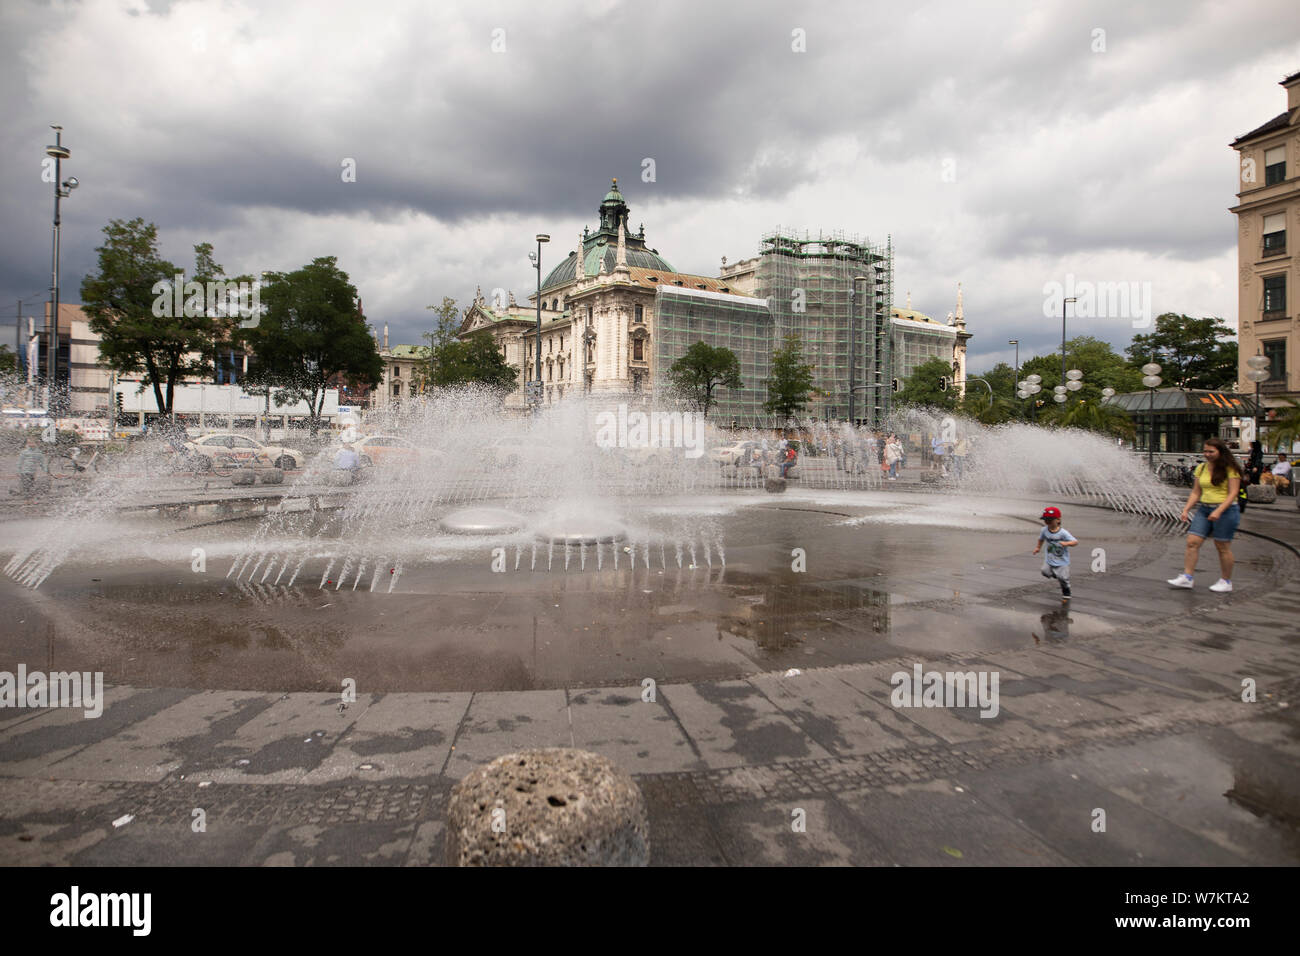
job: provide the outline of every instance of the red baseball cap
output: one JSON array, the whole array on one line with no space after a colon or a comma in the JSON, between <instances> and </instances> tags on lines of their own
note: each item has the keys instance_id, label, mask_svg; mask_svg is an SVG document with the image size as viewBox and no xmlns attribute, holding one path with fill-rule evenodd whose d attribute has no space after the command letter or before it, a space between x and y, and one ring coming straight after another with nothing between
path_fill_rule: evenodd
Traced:
<instances>
[{"instance_id":1,"label":"red baseball cap","mask_svg":"<svg viewBox=\"0 0 1300 956\"><path fill-rule=\"evenodd\" d=\"M1055 507L1050 506L1045 508L1041 516L1042 519L1054 518L1058 519L1061 518L1061 510Z\"/></svg>"}]
</instances>

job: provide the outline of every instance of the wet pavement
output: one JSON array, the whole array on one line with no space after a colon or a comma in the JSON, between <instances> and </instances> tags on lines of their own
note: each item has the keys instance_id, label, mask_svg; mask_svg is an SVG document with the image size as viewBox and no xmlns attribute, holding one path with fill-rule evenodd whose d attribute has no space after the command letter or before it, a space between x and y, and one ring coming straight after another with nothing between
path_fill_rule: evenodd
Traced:
<instances>
[{"instance_id":1,"label":"wet pavement","mask_svg":"<svg viewBox=\"0 0 1300 956\"><path fill-rule=\"evenodd\" d=\"M0 863L439 864L447 789L474 766L524 746L579 746L608 756L638 777L650 807L653 864L1145 865L1286 864L1300 861L1300 747L1295 704L1300 678L1300 520L1294 511L1249 511L1238 540L1237 592L1214 596L1207 554L1194 592L1165 588L1181 557L1182 538L1133 517L1066 504L1067 525L1083 542L1074 555L1075 602L1066 608L1032 556L1034 503L937 500L882 510L862 495L803 492L772 499L706 503L694 524L726 557L677 568L674 555L613 568L490 571L491 548L471 543L408 561L395 589L318 587L325 556L293 588L227 585L242 533L208 539L209 572L190 572L190 552L207 530L182 531L150 558L68 562L35 591L0 583L1 669L102 669L109 686L101 718L68 709L0 709ZM896 706L893 675L927 671L998 674L998 708ZM340 706L342 679L355 680L356 701ZM1105 548L1105 571L1093 571L1093 547Z\"/></svg>"}]
</instances>

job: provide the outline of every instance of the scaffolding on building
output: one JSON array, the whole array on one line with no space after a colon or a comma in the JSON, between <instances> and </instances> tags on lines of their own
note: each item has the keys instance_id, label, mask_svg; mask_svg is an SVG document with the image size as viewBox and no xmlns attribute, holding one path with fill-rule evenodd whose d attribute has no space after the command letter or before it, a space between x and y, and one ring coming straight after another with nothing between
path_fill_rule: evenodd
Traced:
<instances>
[{"instance_id":1,"label":"scaffolding on building","mask_svg":"<svg viewBox=\"0 0 1300 956\"><path fill-rule=\"evenodd\" d=\"M771 315L766 301L754 297L663 285L657 289L654 308L655 322L655 368L659 377L656 388L662 388L673 362L682 357L695 342L704 341L714 347L725 347L738 356L742 389L719 388L714 394L716 403L709 415L710 420L746 427L758 427L766 416L762 407L767 397L765 383L770 374L773 335Z\"/></svg>"},{"instance_id":2,"label":"scaffolding on building","mask_svg":"<svg viewBox=\"0 0 1300 956\"><path fill-rule=\"evenodd\" d=\"M773 348L780 347L786 334L799 336L805 362L813 365L816 395L806 411L813 418L835 420L851 418L870 427L884 427L891 410L892 330L892 238L882 245L844 232L799 234L779 227L761 238L756 294L768 300L772 318Z\"/></svg>"}]
</instances>

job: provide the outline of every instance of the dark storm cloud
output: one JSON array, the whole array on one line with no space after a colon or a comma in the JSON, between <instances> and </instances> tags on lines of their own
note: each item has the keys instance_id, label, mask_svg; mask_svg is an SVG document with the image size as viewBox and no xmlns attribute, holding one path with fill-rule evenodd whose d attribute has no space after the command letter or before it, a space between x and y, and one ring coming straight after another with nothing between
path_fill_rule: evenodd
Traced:
<instances>
[{"instance_id":1,"label":"dark storm cloud","mask_svg":"<svg viewBox=\"0 0 1300 956\"><path fill-rule=\"evenodd\" d=\"M141 216L159 224L166 256L189 265L188 242L219 235L218 260L241 260L245 245L317 221L320 253L416 214L456 228L510 216L560 226L590 221L611 175L621 177L637 222L650 204L711 204L730 196L802 217L819 214L780 206L802 190L842 198L844 209L872 209L870 223L803 219L800 225L891 232L946 302L953 255L965 273L997 260L1123 250L1193 262L1233 244L1226 211L1235 185L1227 140L1281 110L1280 90L1249 111L1214 97L1215 89L1268 55L1295 50L1296 11L1281 1L1255 3L1249 16L1211 3L1145 6L1116 2L1056 4L662 3L293 4L261 6L149 2L122 16L108 2L64 7L6 5L0 49L6 120L0 131L0 159L11 187L0 196L0 295L17 296L48 284L49 184L37 181L47 123L62 120L82 189L65 205L65 298L75 291L108 219ZM450 277L439 250L414 246L404 264L433 289L453 282L466 295L469 275ZM1028 275L1021 290L985 289L981 302L1007 316L1034 311L1031 291L1052 276ZM825 172L825 146L844 140L879 175L845 181ZM719 221L707 249L686 258L713 262L721 251L752 255L753 234L734 235ZM485 286L528 275L527 267L485 251L477 267ZM410 340L424 317L406 292L387 305ZM341 181L342 160L356 160L357 182ZM656 182L638 179L646 157L655 160ZM958 179L941 183L941 163L951 160ZM804 30L807 53L792 51L794 30ZM491 52L496 30L504 30L505 52ZM1105 53L1094 52L1096 29L1105 29ZM647 222L657 237L671 224ZM353 270L363 287L378 280Z\"/></svg>"}]
</instances>

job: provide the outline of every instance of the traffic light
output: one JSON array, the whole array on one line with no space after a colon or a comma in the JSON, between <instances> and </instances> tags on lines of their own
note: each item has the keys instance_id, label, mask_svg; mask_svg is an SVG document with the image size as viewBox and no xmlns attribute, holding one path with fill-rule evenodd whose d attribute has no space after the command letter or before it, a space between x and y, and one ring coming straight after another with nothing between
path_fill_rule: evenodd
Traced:
<instances>
[{"instance_id":1,"label":"traffic light","mask_svg":"<svg viewBox=\"0 0 1300 956\"><path fill-rule=\"evenodd\" d=\"M900 382L898 378L892 378L892 391L896 393L896 392L900 391Z\"/></svg>"},{"instance_id":2,"label":"traffic light","mask_svg":"<svg viewBox=\"0 0 1300 956\"><path fill-rule=\"evenodd\" d=\"M947 391L949 384L949 379L946 377L941 377L939 381L939 389L942 391Z\"/></svg>"},{"instance_id":3,"label":"traffic light","mask_svg":"<svg viewBox=\"0 0 1300 956\"><path fill-rule=\"evenodd\" d=\"M120 416L124 414L123 399L122 393L118 392L115 395L116 412Z\"/></svg>"}]
</instances>

